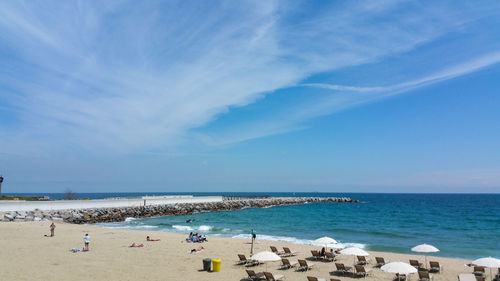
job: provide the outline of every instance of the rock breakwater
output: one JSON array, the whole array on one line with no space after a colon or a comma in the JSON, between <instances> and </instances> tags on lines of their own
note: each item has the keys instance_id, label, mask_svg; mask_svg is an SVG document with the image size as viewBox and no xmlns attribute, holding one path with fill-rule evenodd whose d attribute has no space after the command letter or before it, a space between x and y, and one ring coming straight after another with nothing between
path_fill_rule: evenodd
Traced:
<instances>
[{"instance_id":1,"label":"rock breakwater","mask_svg":"<svg viewBox=\"0 0 500 281\"><path fill-rule=\"evenodd\" d=\"M355 200L350 198L314 197L279 197L275 198L225 200L221 202L191 203L185 203L161 205L155 205L139 207L103 208L83 209L76 209L45 211L15 211L0 213L0 221L26 221L59 220L77 224L90 223L113 222L124 221L127 217L142 218L142 217L187 215L202 212L216 212L230 210L236 210L244 208L260 208L274 206L301 204L316 202L345 203L359 203L359 200Z\"/></svg>"}]
</instances>

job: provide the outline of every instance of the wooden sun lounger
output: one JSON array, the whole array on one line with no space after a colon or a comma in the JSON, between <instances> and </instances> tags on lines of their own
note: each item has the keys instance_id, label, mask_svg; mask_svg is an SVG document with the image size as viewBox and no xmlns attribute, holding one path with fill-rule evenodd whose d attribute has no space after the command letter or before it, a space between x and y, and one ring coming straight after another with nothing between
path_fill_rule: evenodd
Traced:
<instances>
[{"instance_id":1,"label":"wooden sun lounger","mask_svg":"<svg viewBox=\"0 0 500 281\"><path fill-rule=\"evenodd\" d=\"M307 280L310 281L326 281L326 279L320 278L309 276L307 276Z\"/></svg>"},{"instance_id":2,"label":"wooden sun lounger","mask_svg":"<svg viewBox=\"0 0 500 281\"><path fill-rule=\"evenodd\" d=\"M356 276L365 277L369 274L371 270L366 271L365 267L361 265L355 265L355 270L356 270L355 274Z\"/></svg>"},{"instance_id":3,"label":"wooden sun lounger","mask_svg":"<svg viewBox=\"0 0 500 281\"><path fill-rule=\"evenodd\" d=\"M376 260L376 267L380 267L386 264L385 259L382 257L377 257L375 258Z\"/></svg>"},{"instance_id":4,"label":"wooden sun lounger","mask_svg":"<svg viewBox=\"0 0 500 281\"><path fill-rule=\"evenodd\" d=\"M236 264L239 265L247 265L255 263L256 261L251 260L246 258L246 256L242 254L238 254L239 260Z\"/></svg>"},{"instance_id":5,"label":"wooden sun lounger","mask_svg":"<svg viewBox=\"0 0 500 281\"><path fill-rule=\"evenodd\" d=\"M316 259L316 260L320 259L324 259L323 258L320 254L319 251L315 250L311 250L312 257Z\"/></svg>"},{"instance_id":6,"label":"wooden sun lounger","mask_svg":"<svg viewBox=\"0 0 500 281\"><path fill-rule=\"evenodd\" d=\"M280 256L285 254L285 253L281 251L277 251L279 250L274 246L270 246L272 252L278 255L280 255Z\"/></svg>"},{"instance_id":7,"label":"wooden sun lounger","mask_svg":"<svg viewBox=\"0 0 500 281\"><path fill-rule=\"evenodd\" d=\"M422 265L424 265L417 260L409 260L410 264L411 265L417 269L423 268L422 267Z\"/></svg>"},{"instance_id":8,"label":"wooden sun lounger","mask_svg":"<svg viewBox=\"0 0 500 281\"><path fill-rule=\"evenodd\" d=\"M283 247L284 252L286 256L294 256L299 252L293 251L292 251L287 247Z\"/></svg>"},{"instance_id":9,"label":"wooden sun lounger","mask_svg":"<svg viewBox=\"0 0 500 281\"><path fill-rule=\"evenodd\" d=\"M282 264L281 269L289 269L297 265L299 263L295 261L294 262L290 262L288 259L284 258L282 258Z\"/></svg>"},{"instance_id":10,"label":"wooden sun lounger","mask_svg":"<svg viewBox=\"0 0 500 281\"><path fill-rule=\"evenodd\" d=\"M312 266L313 268L315 264L313 263L309 263L305 260L300 260L299 258L298 263L299 261L299 266L298 270L301 271L306 271L312 269Z\"/></svg>"},{"instance_id":11,"label":"wooden sun lounger","mask_svg":"<svg viewBox=\"0 0 500 281\"><path fill-rule=\"evenodd\" d=\"M433 278L434 277L430 275L428 271L418 271L419 279L419 281L432 281Z\"/></svg>"},{"instance_id":12,"label":"wooden sun lounger","mask_svg":"<svg viewBox=\"0 0 500 281\"><path fill-rule=\"evenodd\" d=\"M264 272L264 275L267 281L275 281L282 280L284 279L284 275L278 274L274 275L273 273L268 272Z\"/></svg>"},{"instance_id":13,"label":"wooden sun lounger","mask_svg":"<svg viewBox=\"0 0 500 281\"><path fill-rule=\"evenodd\" d=\"M484 276L485 272L485 271L484 267L476 266L474 266L474 270L473 274L476 276Z\"/></svg>"},{"instance_id":14,"label":"wooden sun lounger","mask_svg":"<svg viewBox=\"0 0 500 281\"><path fill-rule=\"evenodd\" d=\"M342 263L335 263L336 269L336 273L339 273L343 275L344 276L345 274L350 272L351 268L352 267L346 266Z\"/></svg>"},{"instance_id":15,"label":"wooden sun lounger","mask_svg":"<svg viewBox=\"0 0 500 281\"><path fill-rule=\"evenodd\" d=\"M429 262L430 266L429 271L431 272L440 273L442 270L442 266L438 263L440 262L435 261L431 261Z\"/></svg>"},{"instance_id":16,"label":"wooden sun lounger","mask_svg":"<svg viewBox=\"0 0 500 281\"><path fill-rule=\"evenodd\" d=\"M260 264L259 262L255 260L247 259L245 255L242 254L238 254L239 260L237 263L237 265L244 265L248 267L249 266L254 266Z\"/></svg>"},{"instance_id":17,"label":"wooden sun lounger","mask_svg":"<svg viewBox=\"0 0 500 281\"><path fill-rule=\"evenodd\" d=\"M365 256L357 256L358 263L356 264L361 265L365 265L369 263L369 262L366 258Z\"/></svg>"},{"instance_id":18,"label":"wooden sun lounger","mask_svg":"<svg viewBox=\"0 0 500 281\"><path fill-rule=\"evenodd\" d=\"M254 281L264 280L265 278L265 276L263 272L260 272L256 273L252 270L246 270L247 273L249 278L250 279Z\"/></svg>"}]
</instances>

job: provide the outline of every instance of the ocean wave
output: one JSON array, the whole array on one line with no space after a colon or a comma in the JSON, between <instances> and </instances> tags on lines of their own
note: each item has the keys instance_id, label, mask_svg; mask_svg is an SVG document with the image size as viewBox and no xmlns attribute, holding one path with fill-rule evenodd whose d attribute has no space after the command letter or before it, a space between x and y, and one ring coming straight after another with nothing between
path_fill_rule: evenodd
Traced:
<instances>
[{"instance_id":1,"label":"ocean wave","mask_svg":"<svg viewBox=\"0 0 500 281\"><path fill-rule=\"evenodd\" d=\"M126 222L130 222L134 220L138 220L137 219L132 217L128 217L123 221Z\"/></svg>"},{"instance_id":2,"label":"ocean wave","mask_svg":"<svg viewBox=\"0 0 500 281\"><path fill-rule=\"evenodd\" d=\"M158 228L157 226L153 225L136 225L131 228L138 229L149 229Z\"/></svg>"},{"instance_id":3,"label":"ocean wave","mask_svg":"<svg viewBox=\"0 0 500 281\"><path fill-rule=\"evenodd\" d=\"M177 230L184 231L190 231L194 230L193 228L189 226L179 225L172 225L172 229L173 228Z\"/></svg>"},{"instance_id":4,"label":"ocean wave","mask_svg":"<svg viewBox=\"0 0 500 281\"><path fill-rule=\"evenodd\" d=\"M199 231L209 231L213 229L213 227L208 225L202 225L197 228Z\"/></svg>"},{"instance_id":5,"label":"ocean wave","mask_svg":"<svg viewBox=\"0 0 500 281\"><path fill-rule=\"evenodd\" d=\"M275 241L286 242L296 244L312 245L321 247L326 245L320 244L314 243L314 240L302 239L297 238L293 237L284 236L262 235L258 235L257 238L258 239ZM337 248L357 247L362 249L366 248L366 244L359 243L345 242L346 243L329 244L328 247ZM251 239L251 234L239 234L231 237L231 238L244 239Z\"/></svg>"}]
</instances>

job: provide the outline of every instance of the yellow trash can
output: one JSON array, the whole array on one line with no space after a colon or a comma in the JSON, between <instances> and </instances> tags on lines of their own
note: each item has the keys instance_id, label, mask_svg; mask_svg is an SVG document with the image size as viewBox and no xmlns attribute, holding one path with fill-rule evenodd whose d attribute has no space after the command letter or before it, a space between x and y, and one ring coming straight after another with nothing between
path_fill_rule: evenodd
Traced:
<instances>
[{"instance_id":1,"label":"yellow trash can","mask_svg":"<svg viewBox=\"0 0 500 281\"><path fill-rule=\"evenodd\" d=\"M220 272L221 266L221 260L219 259L213 259L212 262L212 271L215 272Z\"/></svg>"}]
</instances>

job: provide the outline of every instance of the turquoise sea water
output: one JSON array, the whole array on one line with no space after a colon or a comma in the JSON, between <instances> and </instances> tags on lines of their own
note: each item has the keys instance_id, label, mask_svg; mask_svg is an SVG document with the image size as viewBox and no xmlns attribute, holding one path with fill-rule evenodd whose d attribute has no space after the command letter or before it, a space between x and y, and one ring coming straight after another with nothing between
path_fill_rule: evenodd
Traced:
<instances>
[{"instance_id":1,"label":"turquoise sea water","mask_svg":"<svg viewBox=\"0 0 500 281\"><path fill-rule=\"evenodd\" d=\"M500 195L486 194L322 194L318 193L286 194L271 194L271 196L347 196L361 200L362 204L342 203L312 203L303 205L281 206L260 209L248 208L243 210L193 214L186 216L172 216L136 219L129 218L124 222L100 224L106 227L141 229L186 233L193 231L210 236L240 237L249 237L250 228L256 228L259 238L286 241L297 243L310 243L315 239L322 236L333 237L344 245L355 245L370 250L410 253L410 247L424 243L432 244L442 250L435 255L472 259L485 256L500 257ZM185 223L188 218L194 219L193 223ZM243 194L247 195L262 195L260 194Z\"/></svg>"}]
</instances>

